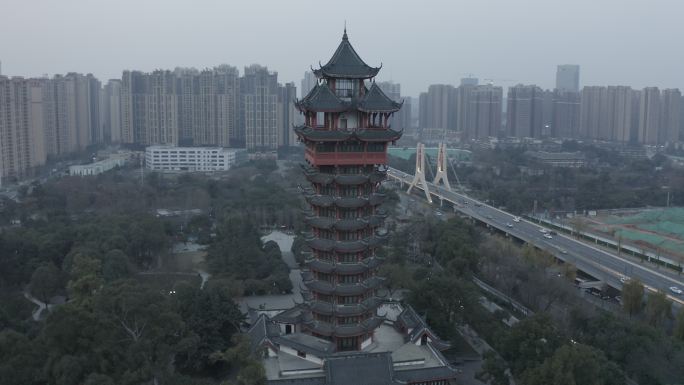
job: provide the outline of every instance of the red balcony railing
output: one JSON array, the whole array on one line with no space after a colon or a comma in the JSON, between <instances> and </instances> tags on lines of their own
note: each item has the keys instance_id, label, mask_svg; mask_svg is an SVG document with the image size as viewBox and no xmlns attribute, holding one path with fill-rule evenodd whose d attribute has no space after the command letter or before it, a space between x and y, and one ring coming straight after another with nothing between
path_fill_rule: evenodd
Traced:
<instances>
[{"instance_id":1,"label":"red balcony railing","mask_svg":"<svg viewBox=\"0 0 684 385\"><path fill-rule=\"evenodd\" d=\"M385 152L330 152L318 153L312 150L306 149L305 157L309 163L316 166L327 165L346 165L369 164L387 164L387 156Z\"/></svg>"}]
</instances>

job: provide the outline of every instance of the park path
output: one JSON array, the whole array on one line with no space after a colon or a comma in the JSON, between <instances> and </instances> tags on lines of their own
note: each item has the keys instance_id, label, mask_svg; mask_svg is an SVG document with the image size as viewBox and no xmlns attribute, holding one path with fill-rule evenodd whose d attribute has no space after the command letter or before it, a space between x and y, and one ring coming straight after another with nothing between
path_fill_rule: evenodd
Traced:
<instances>
[{"instance_id":1,"label":"park path","mask_svg":"<svg viewBox=\"0 0 684 385\"><path fill-rule=\"evenodd\" d=\"M31 302L37 305L38 307L37 309L33 311L32 315L32 319L35 321L39 321L42 313L44 309L52 308L52 305L48 305L34 297L28 292L24 292L24 297Z\"/></svg>"}]
</instances>

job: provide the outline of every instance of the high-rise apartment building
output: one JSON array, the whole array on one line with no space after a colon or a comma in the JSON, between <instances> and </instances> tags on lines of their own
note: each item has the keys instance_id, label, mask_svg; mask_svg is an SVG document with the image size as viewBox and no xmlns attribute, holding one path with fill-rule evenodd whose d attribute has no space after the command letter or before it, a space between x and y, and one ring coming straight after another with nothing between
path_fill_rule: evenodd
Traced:
<instances>
[{"instance_id":1,"label":"high-rise apartment building","mask_svg":"<svg viewBox=\"0 0 684 385\"><path fill-rule=\"evenodd\" d=\"M550 127L551 129L550 135L554 137L563 138L576 138L578 134L580 115L580 96L579 92L564 91L556 89L552 93L552 107Z\"/></svg>"},{"instance_id":2,"label":"high-rise apartment building","mask_svg":"<svg viewBox=\"0 0 684 385\"><path fill-rule=\"evenodd\" d=\"M304 78L301 81L300 97L302 98L305 96L317 85L318 81L314 73L310 71L306 71L304 74Z\"/></svg>"},{"instance_id":3,"label":"high-rise apartment building","mask_svg":"<svg viewBox=\"0 0 684 385\"><path fill-rule=\"evenodd\" d=\"M678 89L664 89L661 94L661 112L659 138L659 143L672 143L680 140L679 130L680 128L682 95Z\"/></svg>"},{"instance_id":4,"label":"high-rise apartment building","mask_svg":"<svg viewBox=\"0 0 684 385\"><path fill-rule=\"evenodd\" d=\"M579 138L588 139L597 137L599 132L600 102L600 98L602 87L598 86L585 86L581 92L580 115Z\"/></svg>"},{"instance_id":5,"label":"high-rise apartment building","mask_svg":"<svg viewBox=\"0 0 684 385\"><path fill-rule=\"evenodd\" d=\"M227 65L222 65L209 69L199 71L193 68L178 68L174 71L179 99L179 143L185 144L229 146L237 128L238 117L239 73L237 68Z\"/></svg>"},{"instance_id":6,"label":"high-rise apartment building","mask_svg":"<svg viewBox=\"0 0 684 385\"><path fill-rule=\"evenodd\" d=\"M634 111L636 94L629 86L594 86L583 88L581 96L579 138L593 139L626 143L634 141L635 115Z\"/></svg>"},{"instance_id":7,"label":"high-rise apartment building","mask_svg":"<svg viewBox=\"0 0 684 385\"><path fill-rule=\"evenodd\" d=\"M49 95L48 79L27 79L20 77L11 78L0 76L0 185L7 180L21 179L32 174L35 168L44 164L47 157L45 125L50 120Z\"/></svg>"},{"instance_id":8,"label":"high-rise apartment building","mask_svg":"<svg viewBox=\"0 0 684 385\"><path fill-rule=\"evenodd\" d=\"M605 114L613 115L607 119L610 133L610 140L618 142L627 143L632 140L632 128L634 125L632 121L633 115L632 109L634 104L633 100L634 96L633 90L627 86L609 86L607 90L607 94L608 102L601 104L609 106Z\"/></svg>"},{"instance_id":9,"label":"high-rise apartment building","mask_svg":"<svg viewBox=\"0 0 684 385\"><path fill-rule=\"evenodd\" d=\"M257 152L261 153L274 152L278 145L278 103L279 93L277 79L277 72L270 72L267 67L254 64L245 68L244 76L240 79L241 107L241 127L244 131L245 146L249 152Z\"/></svg>"},{"instance_id":10,"label":"high-rise apartment building","mask_svg":"<svg viewBox=\"0 0 684 385\"><path fill-rule=\"evenodd\" d=\"M232 145L232 141L238 128L239 116L239 72L237 68L224 64L213 69L213 78L217 111L213 137L215 138L215 142L209 145L227 146Z\"/></svg>"},{"instance_id":11,"label":"high-rise apartment building","mask_svg":"<svg viewBox=\"0 0 684 385\"><path fill-rule=\"evenodd\" d=\"M524 85L520 84L509 88L507 100L507 135L515 137L523 138L527 137L532 138L540 138L542 135L543 121L543 93L542 89L534 85Z\"/></svg>"},{"instance_id":12,"label":"high-rise apartment building","mask_svg":"<svg viewBox=\"0 0 684 385\"><path fill-rule=\"evenodd\" d=\"M54 126L46 129L54 132L54 136L55 146L49 145L50 153L59 154L66 154L82 150L101 139L100 116L99 106L100 96L100 82L91 75L84 75L76 73L69 73L63 76L58 74L51 80L51 84L54 100L54 109L55 113Z\"/></svg>"},{"instance_id":13,"label":"high-rise apartment building","mask_svg":"<svg viewBox=\"0 0 684 385\"><path fill-rule=\"evenodd\" d=\"M199 76L199 71L195 68L176 68L174 72L176 79L178 90L178 98L179 106L178 110L179 140L179 145L184 146L193 144L193 124L194 109L196 105L195 100L201 98L194 95L199 94L199 87L196 87L196 81Z\"/></svg>"},{"instance_id":14,"label":"high-rise apartment building","mask_svg":"<svg viewBox=\"0 0 684 385\"><path fill-rule=\"evenodd\" d=\"M476 87L471 91L469 107L467 114L468 121L465 132L466 138L475 139L486 138L492 136L498 136L502 125L501 117L502 113L502 107L503 91L501 87L490 85L481 85Z\"/></svg>"},{"instance_id":15,"label":"high-rise apartment building","mask_svg":"<svg viewBox=\"0 0 684 385\"><path fill-rule=\"evenodd\" d=\"M554 91L550 90L543 90L541 95L542 99L542 136L554 136L555 134L552 125L553 123L554 113L553 109Z\"/></svg>"},{"instance_id":16,"label":"high-rise apartment building","mask_svg":"<svg viewBox=\"0 0 684 385\"><path fill-rule=\"evenodd\" d=\"M556 82L556 89L563 91L574 92L579 92L579 83L580 69L579 65L573 65L568 64L564 65L557 65Z\"/></svg>"},{"instance_id":17,"label":"high-rise apartment building","mask_svg":"<svg viewBox=\"0 0 684 385\"><path fill-rule=\"evenodd\" d=\"M295 105L297 90L294 82L290 82L278 87L279 91L278 110L278 116L277 121L279 126L277 143L278 147L287 147L296 146L297 140L293 128L296 124L297 118L300 115L296 112Z\"/></svg>"},{"instance_id":18,"label":"high-rise apartment building","mask_svg":"<svg viewBox=\"0 0 684 385\"><path fill-rule=\"evenodd\" d=\"M660 135L659 135L661 112L660 90L656 87L646 87L641 92L639 119L639 122L637 136L639 143L648 144L658 144Z\"/></svg>"},{"instance_id":19,"label":"high-rise apartment building","mask_svg":"<svg viewBox=\"0 0 684 385\"><path fill-rule=\"evenodd\" d=\"M176 78L173 72L158 70L151 73L145 73L137 71L124 71L122 79L121 98L122 142L146 145L164 144L177 145L179 137L179 108Z\"/></svg>"},{"instance_id":20,"label":"high-rise apartment building","mask_svg":"<svg viewBox=\"0 0 684 385\"><path fill-rule=\"evenodd\" d=\"M427 93L421 93L420 107L420 120L419 124L420 128L452 130L456 130L456 117L455 98L456 94L454 86L443 84L434 84L429 86Z\"/></svg>"},{"instance_id":21,"label":"high-rise apartment building","mask_svg":"<svg viewBox=\"0 0 684 385\"><path fill-rule=\"evenodd\" d=\"M471 77L467 77L465 78L461 78L460 81L460 86L477 86L479 83L479 79L477 78Z\"/></svg>"},{"instance_id":22,"label":"high-rise apartment building","mask_svg":"<svg viewBox=\"0 0 684 385\"><path fill-rule=\"evenodd\" d=\"M389 81L385 81L383 82L377 82L377 84L386 95L396 102L403 102L404 107L399 111L393 115L391 126L394 128L399 130L411 127L411 101L407 98L402 97L401 92L401 84Z\"/></svg>"},{"instance_id":23,"label":"high-rise apartment building","mask_svg":"<svg viewBox=\"0 0 684 385\"><path fill-rule=\"evenodd\" d=\"M679 135L679 139L680 141L684 141L684 97L682 97L680 101L680 117L679 121L680 121Z\"/></svg>"},{"instance_id":24,"label":"high-rise apartment building","mask_svg":"<svg viewBox=\"0 0 684 385\"><path fill-rule=\"evenodd\" d=\"M110 79L101 91L100 107L101 117L101 124L103 128L103 137L105 142L112 143L121 143L121 92L122 82L118 79Z\"/></svg>"},{"instance_id":25,"label":"high-rise apartment building","mask_svg":"<svg viewBox=\"0 0 684 385\"><path fill-rule=\"evenodd\" d=\"M461 84L455 91L455 104L451 107L455 109L455 130L463 134L467 131L467 127L469 120L469 115L472 92L477 87L478 79L474 78L461 78Z\"/></svg>"}]
</instances>

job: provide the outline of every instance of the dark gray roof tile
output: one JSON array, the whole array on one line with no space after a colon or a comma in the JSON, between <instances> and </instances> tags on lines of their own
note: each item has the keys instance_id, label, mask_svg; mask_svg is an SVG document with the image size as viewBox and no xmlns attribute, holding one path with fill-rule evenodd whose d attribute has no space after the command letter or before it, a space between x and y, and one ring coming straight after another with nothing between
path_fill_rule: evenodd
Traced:
<instances>
[{"instance_id":1,"label":"dark gray roof tile","mask_svg":"<svg viewBox=\"0 0 684 385\"><path fill-rule=\"evenodd\" d=\"M345 30L342 41L329 61L314 72L317 77L332 78L340 78L365 79L375 77L379 71L380 67L375 68L367 65L356 52L349 41Z\"/></svg>"}]
</instances>

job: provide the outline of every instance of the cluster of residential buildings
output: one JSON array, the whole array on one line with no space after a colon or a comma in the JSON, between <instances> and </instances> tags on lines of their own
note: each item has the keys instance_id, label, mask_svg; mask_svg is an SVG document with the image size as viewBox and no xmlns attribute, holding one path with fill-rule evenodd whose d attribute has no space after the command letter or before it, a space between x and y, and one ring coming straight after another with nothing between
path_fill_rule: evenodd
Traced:
<instances>
[{"instance_id":1,"label":"cluster of residential buildings","mask_svg":"<svg viewBox=\"0 0 684 385\"><path fill-rule=\"evenodd\" d=\"M203 70L191 68L178 68L173 71L157 70L150 73L135 71L124 71L121 79L111 79L104 85L91 74L85 75L74 73L47 78L0 77L0 179L20 179L31 175L51 157L58 157L78 152L93 144L107 143L148 146L203 146L245 148L250 152L274 154L279 147L295 145L294 133L296 88L293 83L278 84L277 73L257 64L246 67L241 77L237 68L225 65Z\"/></svg>"},{"instance_id":2,"label":"cluster of residential buildings","mask_svg":"<svg viewBox=\"0 0 684 385\"><path fill-rule=\"evenodd\" d=\"M279 146L291 146L294 142L294 135L291 131L295 116L293 103L296 97L296 88L293 83L278 84L278 74L265 67L255 64L245 68L241 77L237 68L225 65L203 70L179 68L173 71L160 70L149 73L134 71L124 71L122 80L109 81L113 88L120 88L119 92L108 93L109 105L120 103L120 127L113 120L110 125L112 131L120 132L122 144L215 146L245 148L251 152L275 152Z\"/></svg>"},{"instance_id":3,"label":"cluster of residential buildings","mask_svg":"<svg viewBox=\"0 0 684 385\"><path fill-rule=\"evenodd\" d=\"M70 73L63 76L59 75L52 78L36 78L30 79L0 76L0 178L22 178L31 174L32 170L44 164L49 156L59 156L80 151L90 144L101 142L105 139L100 124L100 82L90 74L86 75Z\"/></svg>"},{"instance_id":4,"label":"cluster of residential buildings","mask_svg":"<svg viewBox=\"0 0 684 385\"><path fill-rule=\"evenodd\" d=\"M552 90L545 90L535 85L519 84L508 88L505 98L503 88L489 84L480 85L476 78L464 78L458 87L443 84L431 85L428 90L420 95L418 128L427 132L438 131L458 133L460 140L476 140L492 137L587 139L633 144L662 145L684 141L684 100L679 89L659 89L653 86L638 90L625 86L591 86L579 87L579 65L561 65L557 67L556 88Z\"/></svg>"},{"instance_id":5,"label":"cluster of residential buildings","mask_svg":"<svg viewBox=\"0 0 684 385\"><path fill-rule=\"evenodd\" d=\"M277 149L297 145L293 126L303 123L303 116L296 111L297 89L294 83L279 84L277 73L255 63L245 68L242 74L235 66L223 65L206 69L180 68L150 72L124 71L121 79L113 79L103 84L91 74L72 73L40 78L0 77L0 176L2 180L21 179L31 175L51 157L62 157L83 150L91 144L108 143L145 146L173 146L241 148L252 154L275 156ZM404 103L402 108L388 124L395 129L418 128L425 139L471 142L485 141L494 138L562 138L595 140L619 143L657 145L684 142L684 100L679 90L649 87L639 91L626 86L579 86L579 65L562 65L557 68L556 89L547 91L535 85L516 85L507 89L491 84L482 84L474 77L462 78L459 87L435 83L417 98L402 96L400 84L392 82L375 82L390 99ZM319 83L313 72L305 72L298 97L303 98Z\"/></svg>"}]
</instances>

